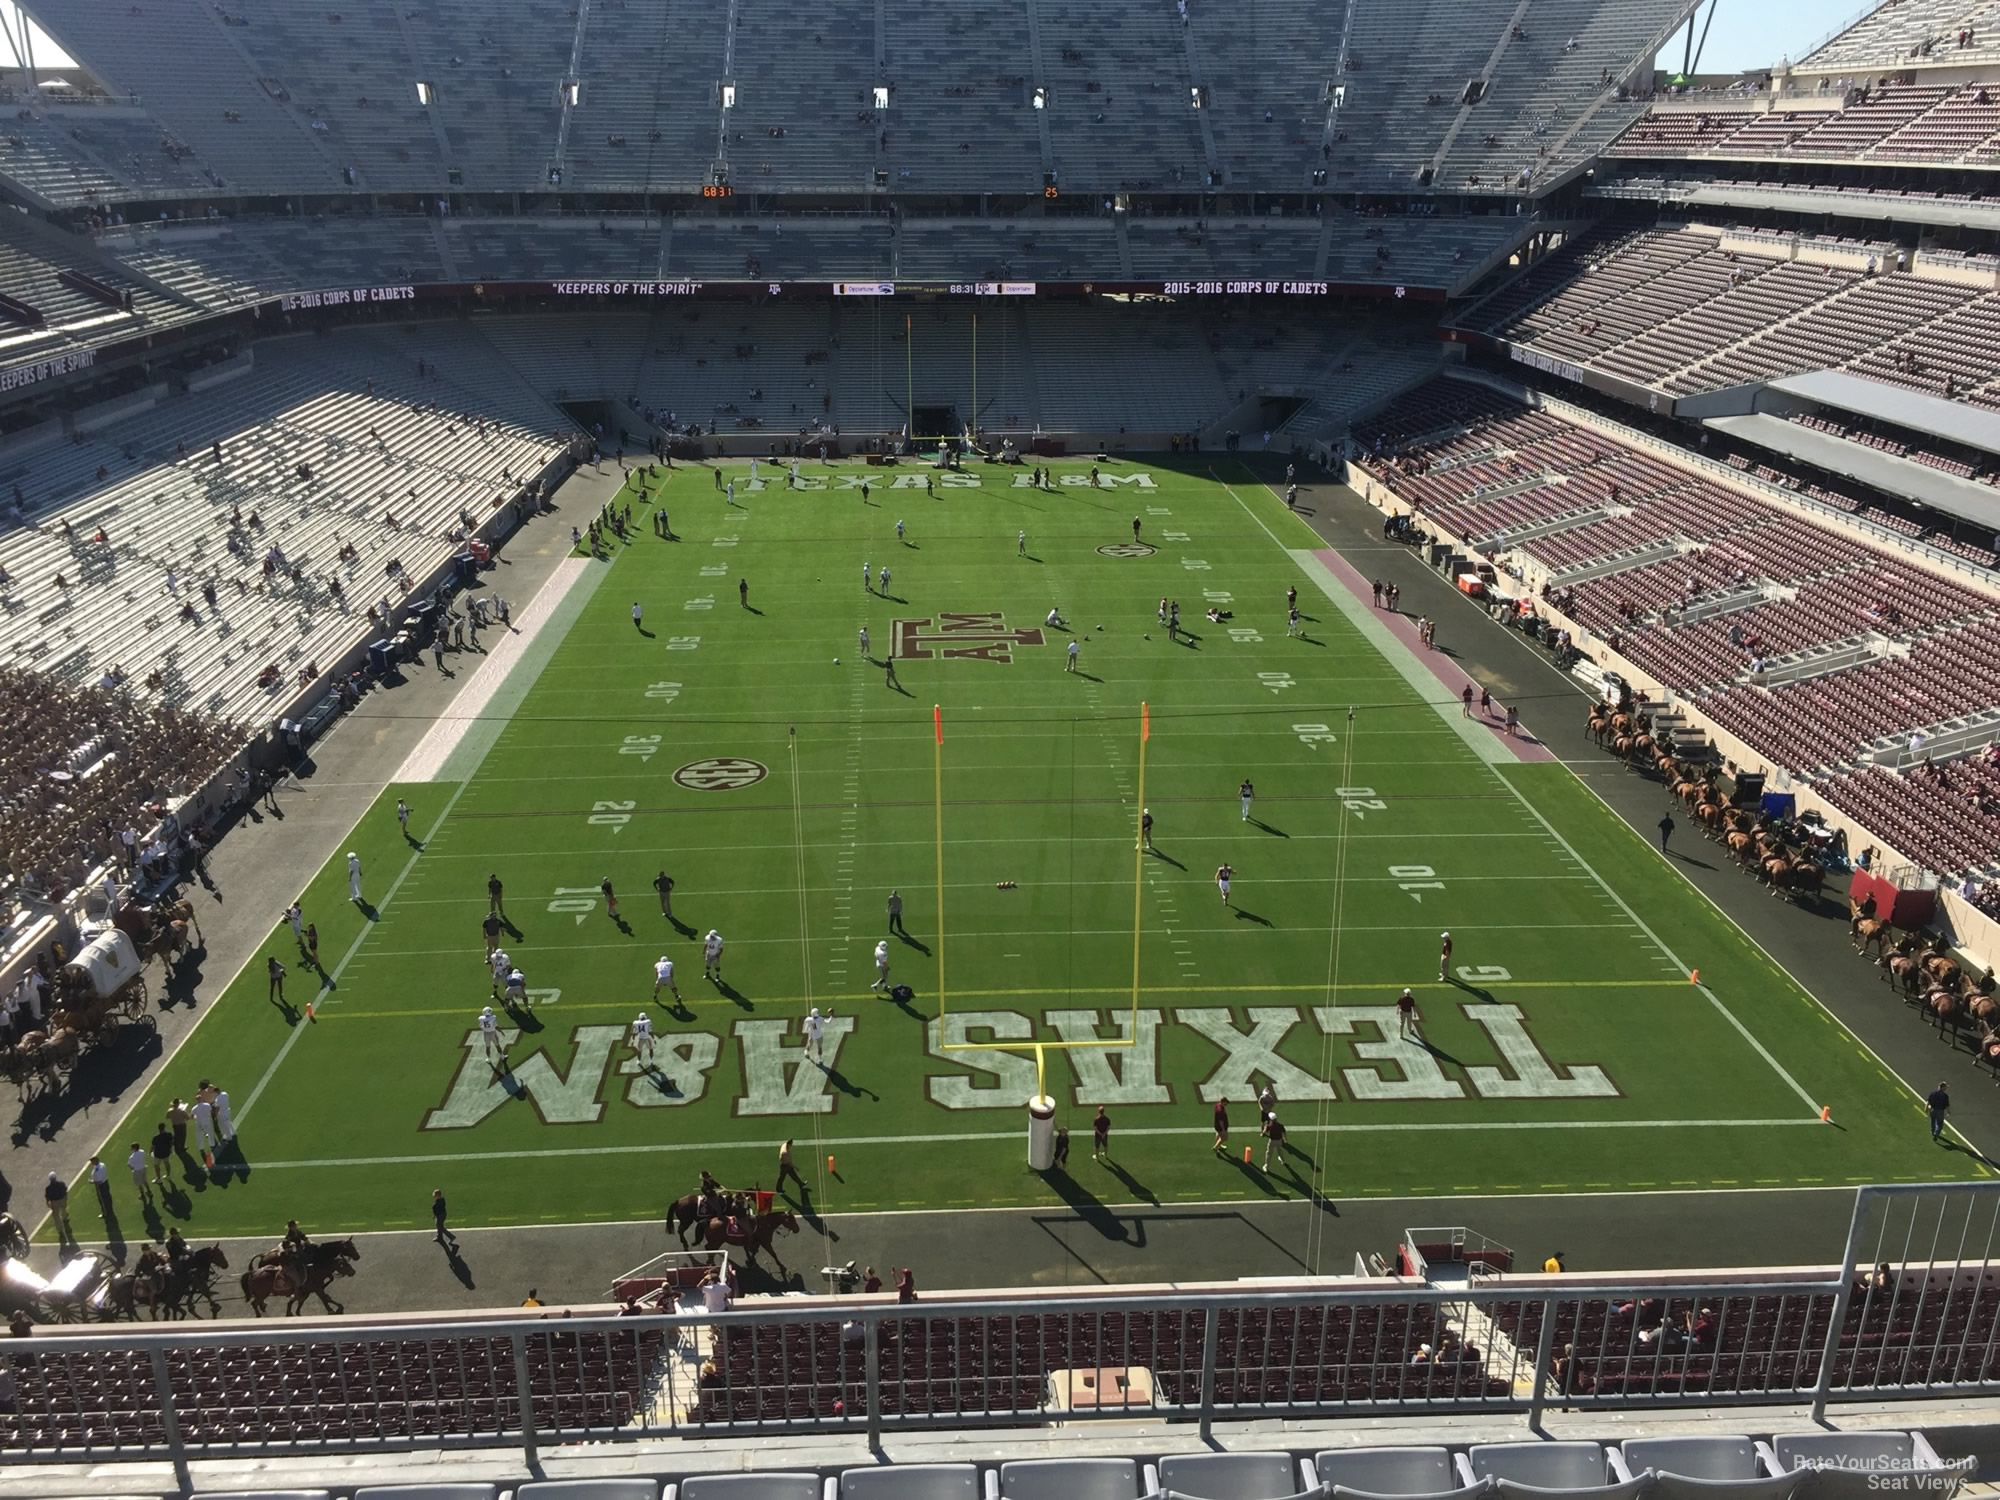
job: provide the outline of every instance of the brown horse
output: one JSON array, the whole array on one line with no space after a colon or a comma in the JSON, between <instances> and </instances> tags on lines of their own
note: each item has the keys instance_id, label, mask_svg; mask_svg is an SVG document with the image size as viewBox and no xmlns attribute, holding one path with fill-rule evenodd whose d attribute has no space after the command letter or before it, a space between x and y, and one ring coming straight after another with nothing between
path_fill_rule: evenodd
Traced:
<instances>
[{"instance_id":1,"label":"brown horse","mask_svg":"<svg viewBox=\"0 0 2000 1500\"><path fill-rule=\"evenodd\" d=\"M174 922L187 924L192 929L196 942L205 942L197 919L194 905L188 900L184 898L158 908L160 914Z\"/></svg>"},{"instance_id":2,"label":"brown horse","mask_svg":"<svg viewBox=\"0 0 2000 1500\"><path fill-rule=\"evenodd\" d=\"M1900 985L1908 998L1914 999L1923 973L1916 959L1906 954L1895 952L1885 952L1879 960L1884 979Z\"/></svg>"},{"instance_id":3,"label":"brown horse","mask_svg":"<svg viewBox=\"0 0 2000 1500\"><path fill-rule=\"evenodd\" d=\"M286 1247L282 1244L253 1255L247 1263L249 1269L256 1270L267 1265L283 1267L289 1258L298 1260L308 1269L320 1268L337 1261L353 1262L361 1258L360 1248L352 1238L338 1240L311 1241L300 1246L294 1255L288 1256Z\"/></svg>"},{"instance_id":4,"label":"brown horse","mask_svg":"<svg viewBox=\"0 0 2000 1500\"><path fill-rule=\"evenodd\" d=\"M746 1261L754 1261L759 1251L768 1251L780 1274L785 1275L787 1271L775 1248L774 1237L779 1230L795 1234L800 1230L799 1222L792 1210L778 1210L750 1216L737 1215L733 1219L711 1218L701 1229L703 1239L702 1248L712 1251L739 1244L744 1250Z\"/></svg>"},{"instance_id":5,"label":"brown horse","mask_svg":"<svg viewBox=\"0 0 2000 1500\"><path fill-rule=\"evenodd\" d=\"M1960 970L1956 961L1941 953L1934 953L1922 959L1922 966L1926 974L1939 986L1955 986L1959 980Z\"/></svg>"},{"instance_id":6,"label":"brown horse","mask_svg":"<svg viewBox=\"0 0 2000 1500\"><path fill-rule=\"evenodd\" d=\"M688 1247L688 1230L701 1226L700 1206L705 1195L700 1193L686 1195L671 1202L668 1207L665 1218L665 1227L668 1232L677 1234L684 1250Z\"/></svg>"},{"instance_id":7,"label":"brown horse","mask_svg":"<svg viewBox=\"0 0 2000 1500\"><path fill-rule=\"evenodd\" d=\"M141 963L149 963L154 957L161 957L170 970L189 947L189 924L181 920L156 923L148 937L138 945Z\"/></svg>"},{"instance_id":8,"label":"brown horse","mask_svg":"<svg viewBox=\"0 0 2000 1500\"><path fill-rule=\"evenodd\" d=\"M1892 927L1885 919L1860 917L1857 912L1850 922L1850 931L1855 940L1855 948L1858 953L1865 953L1872 947L1880 954L1885 951Z\"/></svg>"},{"instance_id":9,"label":"brown horse","mask_svg":"<svg viewBox=\"0 0 2000 1500\"><path fill-rule=\"evenodd\" d=\"M322 1263L307 1265L302 1278L296 1277L284 1266L273 1263L262 1263L245 1272L239 1280L243 1294L257 1316L263 1316L268 1299L282 1295L287 1300L286 1315L298 1315L309 1297L317 1296L328 1312L337 1313L344 1311L344 1306L329 1295L327 1289L336 1279L355 1275L353 1264L343 1259L332 1258Z\"/></svg>"},{"instance_id":10,"label":"brown horse","mask_svg":"<svg viewBox=\"0 0 2000 1500\"><path fill-rule=\"evenodd\" d=\"M24 1104L35 1084L45 1091L60 1087L81 1051L81 1042L75 1030L56 1021L53 1031L29 1031L10 1053L1 1053L6 1079L18 1085Z\"/></svg>"}]
</instances>

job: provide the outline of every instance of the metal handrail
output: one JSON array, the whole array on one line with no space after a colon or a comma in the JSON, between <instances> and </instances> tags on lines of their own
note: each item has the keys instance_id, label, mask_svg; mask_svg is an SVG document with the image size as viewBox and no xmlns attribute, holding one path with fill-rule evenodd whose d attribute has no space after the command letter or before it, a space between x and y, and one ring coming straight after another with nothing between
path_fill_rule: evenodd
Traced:
<instances>
[{"instance_id":1,"label":"metal handrail","mask_svg":"<svg viewBox=\"0 0 2000 1500\"><path fill-rule=\"evenodd\" d=\"M874 1443L886 1427L973 1427L1090 1419L1194 1419L1206 1441L1216 1418L1463 1411L1525 1414L1532 1428L1550 1402L1599 1411L1674 1405L1809 1404L1817 1417L1831 1400L1999 1391L2000 1324L1948 1315L1982 1292L2000 1262L2000 1182L1858 1189L1840 1264L1760 1274L1534 1275L1450 1288L1380 1279L1236 1288L1147 1288L1063 1298L1036 1291L901 1303L884 1296L783 1299L730 1309L645 1316L527 1315L48 1332L17 1360L17 1418L0 1417L0 1449L12 1464L167 1460L190 1493L193 1460L441 1449L518 1453L531 1467L544 1445L697 1433L862 1432ZM1116 1381L1120 1400L1058 1410L1046 1381L1070 1357L1101 1374L1157 1369L1155 1383ZM84 1387L124 1398L103 1413L37 1412L38 1396ZM253 1347L269 1351L254 1388L190 1383L197 1373L246 1374L221 1352ZM1559 1325L1582 1374L1609 1383L1588 1389L1552 1379ZM1480 1349L1444 1353L1454 1319L1467 1340L1483 1314ZM1854 1272L1893 1258L1893 1279L1856 1289ZM687 1373L707 1336L711 1360L698 1379ZM1409 1349L1417 1337L1439 1337L1437 1359ZM50 1431L55 1445L38 1451L15 1441Z\"/></svg>"}]
</instances>

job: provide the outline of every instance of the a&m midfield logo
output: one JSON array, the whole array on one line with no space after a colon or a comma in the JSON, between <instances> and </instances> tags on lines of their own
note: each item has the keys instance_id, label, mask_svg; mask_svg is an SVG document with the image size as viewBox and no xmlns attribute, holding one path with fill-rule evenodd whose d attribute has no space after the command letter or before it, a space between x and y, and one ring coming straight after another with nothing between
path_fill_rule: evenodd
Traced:
<instances>
[{"instance_id":1,"label":"a&m midfield logo","mask_svg":"<svg viewBox=\"0 0 2000 1500\"><path fill-rule=\"evenodd\" d=\"M1044 633L1038 628L1009 630L1001 612L944 612L935 619L898 620L893 623L899 659L916 660L963 658L1012 664L1015 646L1044 646Z\"/></svg>"}]
</instances>

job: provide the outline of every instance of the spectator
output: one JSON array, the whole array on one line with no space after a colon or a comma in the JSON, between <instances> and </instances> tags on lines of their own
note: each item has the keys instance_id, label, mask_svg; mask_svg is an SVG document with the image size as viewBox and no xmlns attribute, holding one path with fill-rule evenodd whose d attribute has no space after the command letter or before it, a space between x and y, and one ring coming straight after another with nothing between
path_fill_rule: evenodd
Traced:
<instances>
[{"instance_id":1,"label":"spectator","mask_svg":"<svg viewBox=\"0 0 2000 1500\"><path fill-rule=\"evenodd\" d=\"M58 1245L66 1245L74 1242L75 1238L69 1218L67 1186L55 1171L49 1171L44 1192L46 1206L58 1232Z\"/></svg>"}]
</instances>

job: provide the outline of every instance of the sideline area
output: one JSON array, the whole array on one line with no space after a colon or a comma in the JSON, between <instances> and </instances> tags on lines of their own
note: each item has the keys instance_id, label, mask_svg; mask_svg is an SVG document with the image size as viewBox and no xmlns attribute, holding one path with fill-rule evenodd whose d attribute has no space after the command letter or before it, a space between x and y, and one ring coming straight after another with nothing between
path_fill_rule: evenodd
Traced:
<instances>
[{"instance_id":1,"label":"sideline area","mask_svg":"<svg viewBox=\"0 0 2000 1500\"><path fill-rule=\"evenodd\" d=\"M207 858L208 886L188 885L204 937L156 993L157 1038L143 1050L104 1049L87 1056L55 1110L14 1131L0 1176L0 1208L36 1225L45 1217L41 1186L51 1170L74 1182L113 1123L166 1067L206 1010L263 947L284 901L339 851L351 837L358 807L366 807L439 724L447 722L478 674L439 675L427 657L406 667L402 686L372 692L313 745L309 759L274 788L270 804L248 807ZM572 517L587 516L623 483L615 466L584 465L557 489L548 512L530 518L495 556L495 570L484 577L493 591L539 599L572 550L567 535ZM94 1227L88 1209L77 1217L86 1237ZM447 659L462 665L465 652Z\"/></svg>"}]
</instances>

